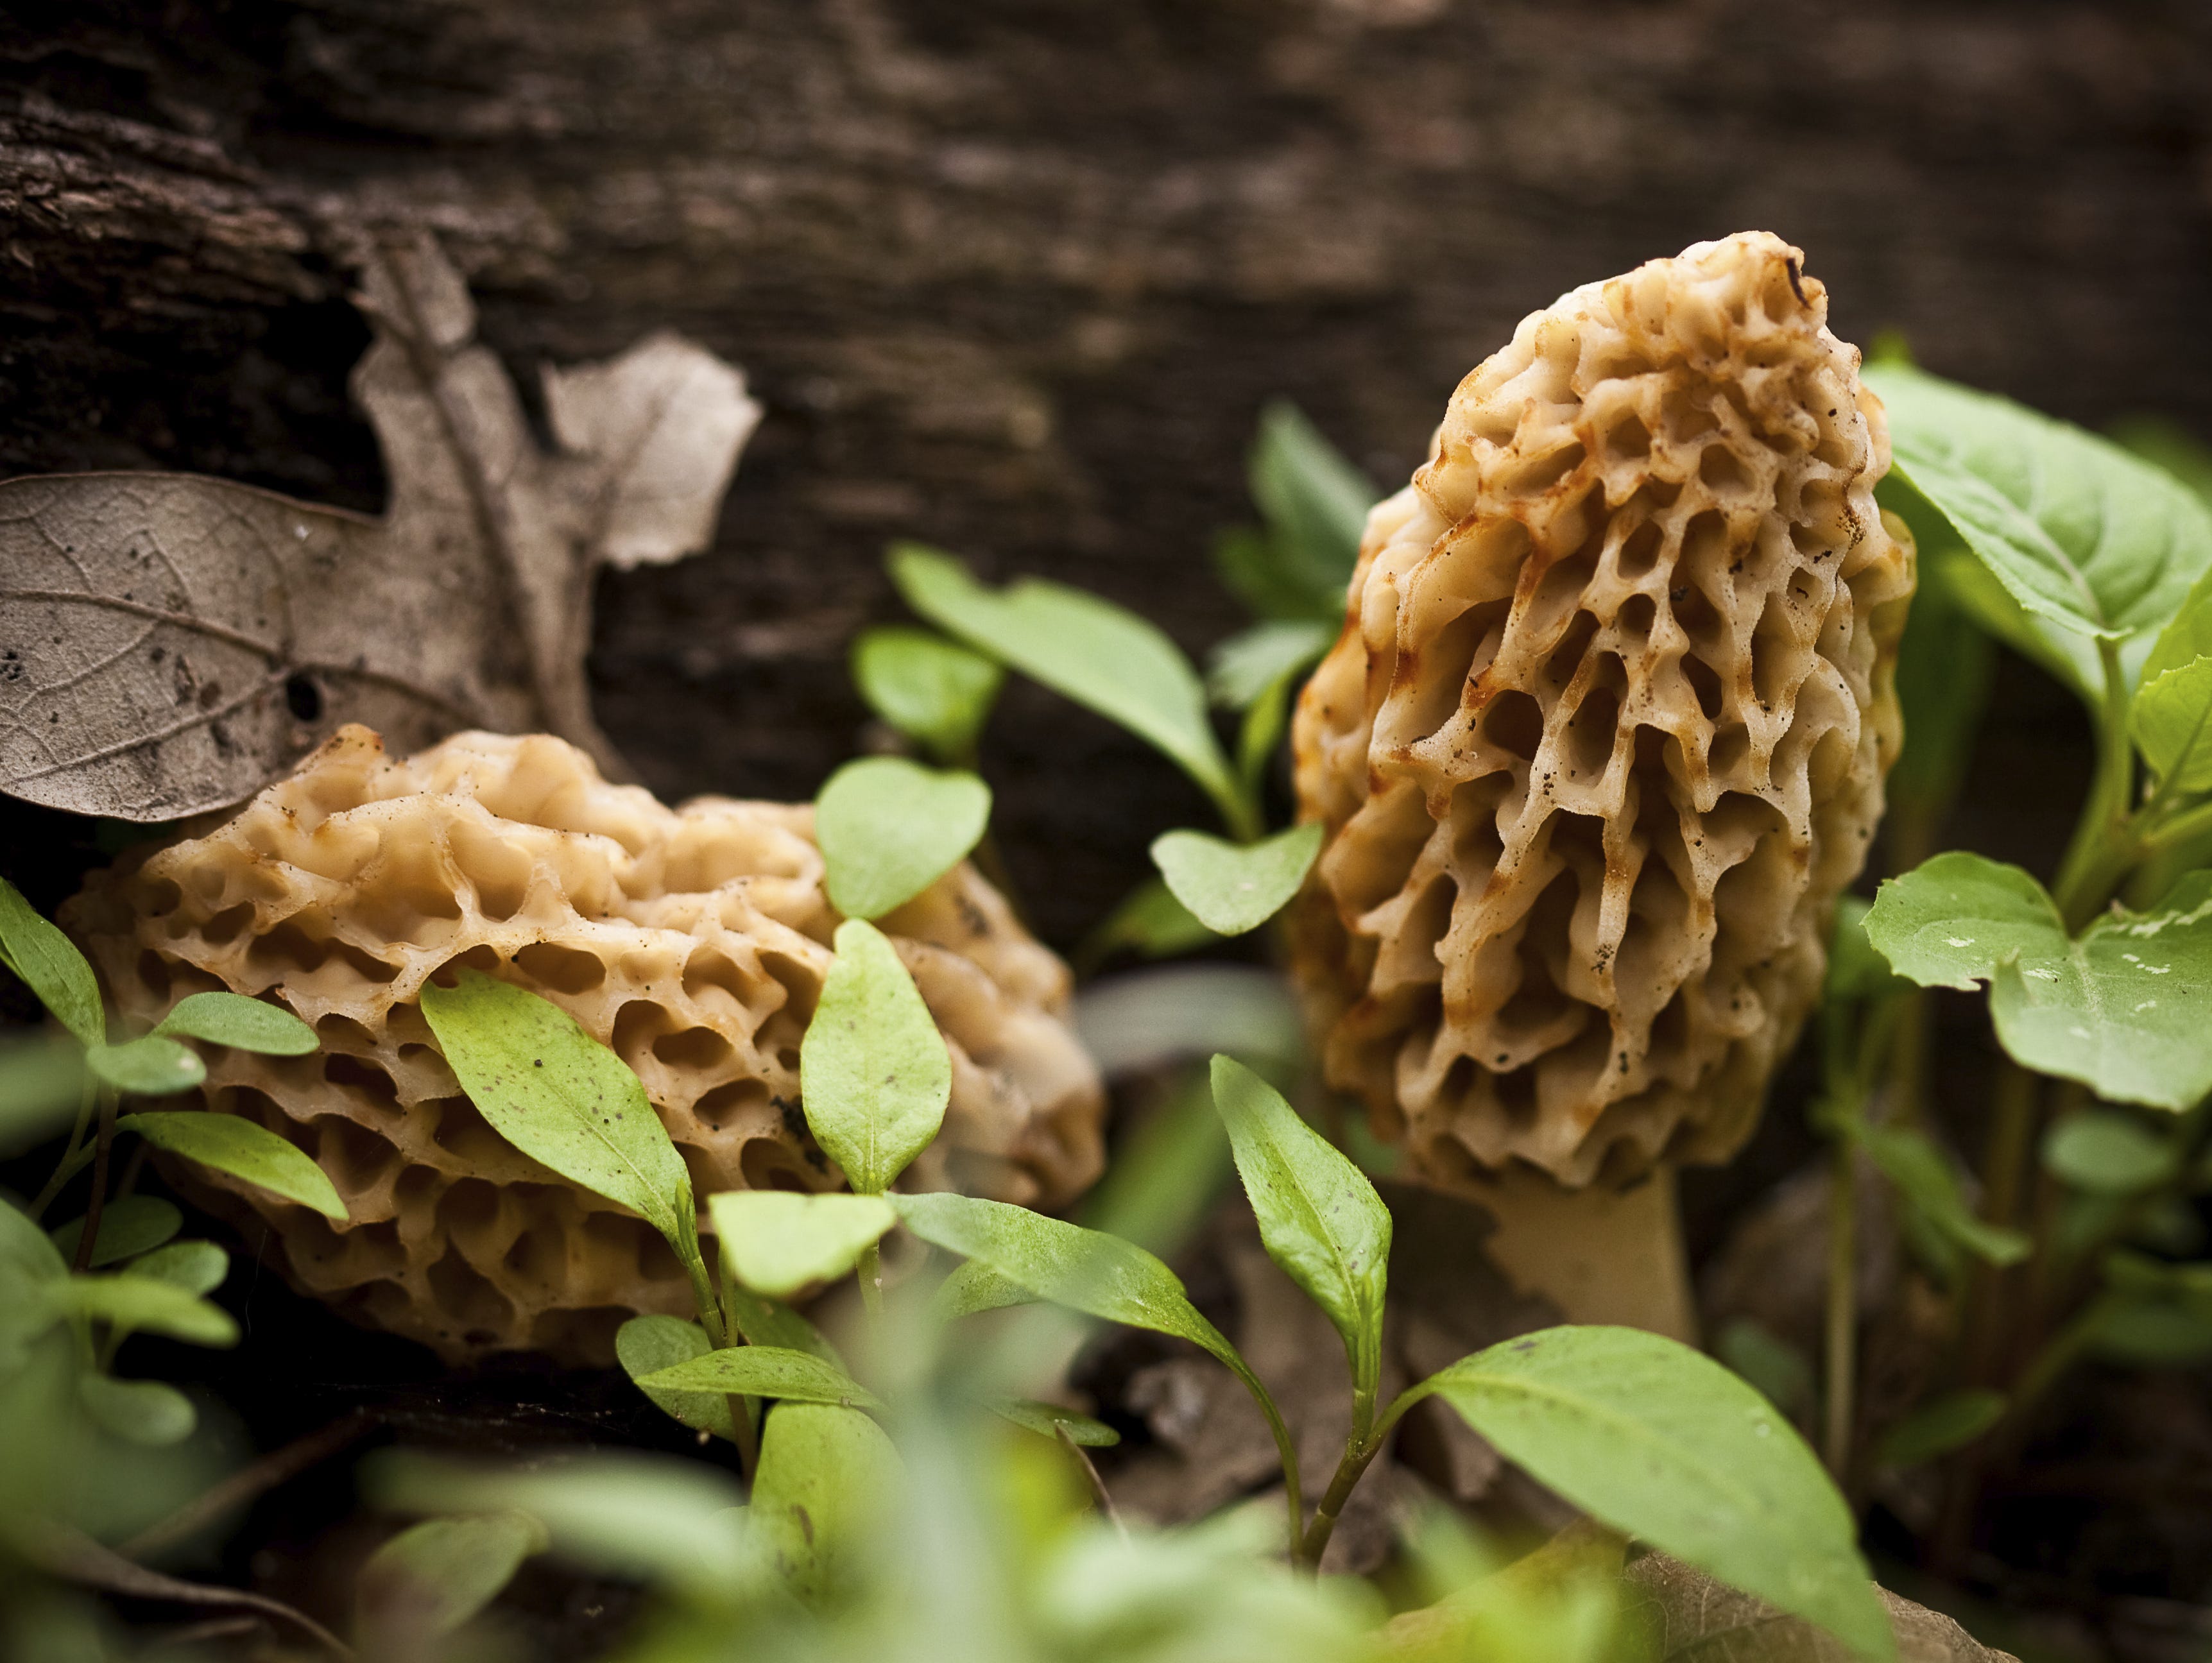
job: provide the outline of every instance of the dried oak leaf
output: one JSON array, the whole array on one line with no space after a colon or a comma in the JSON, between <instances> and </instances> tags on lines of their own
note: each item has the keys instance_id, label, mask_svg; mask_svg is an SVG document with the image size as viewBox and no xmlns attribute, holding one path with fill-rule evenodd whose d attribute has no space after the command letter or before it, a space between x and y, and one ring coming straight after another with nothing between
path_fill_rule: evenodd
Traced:
<instances>
[{"instance_id":1,"label":"dried oak leaf","mask_svg":"<svg viewBox=\"0 0 2212 1663\"><path fill-rule=\"evenodd\" d=\"M1651 1638L1650 1655L1660 1663L1851 1663L1854 1654L1837 1638L1801 1619L1789 1617L1667 1555L1653 1552L1639 1558L1626 1570L1628 1614ZM1899 1663L2019 1663L2012 1655L1978 1644L1954 1620L1885 1589L1878 1589L1896 1638Z\"/></svg>"},{"instance_id":2,"label":"dried oak leaf","mask_svg":"<svg viewBox=\"0 0 2212 1663\"><path fill-rule=\"evenodd\" d=\"M607 362L544 373L544 401L556 449L538 443L499 360L475 340L475 313L463 280L428 239L365 249L360 301L376 337L353 373L353 392L377 431L391 485L388 513L374 519L199 476L139 473L26 477L0 483L0 790L51 806L145 822L179 817L247 798L349 721L378 730L403 755L464 728L550 731L616 762L591 716L584 671L594 570L676 560L707 545L737 457L761 415L738 371L695 343L658 333Z\"/></svg>"}]
</instances>

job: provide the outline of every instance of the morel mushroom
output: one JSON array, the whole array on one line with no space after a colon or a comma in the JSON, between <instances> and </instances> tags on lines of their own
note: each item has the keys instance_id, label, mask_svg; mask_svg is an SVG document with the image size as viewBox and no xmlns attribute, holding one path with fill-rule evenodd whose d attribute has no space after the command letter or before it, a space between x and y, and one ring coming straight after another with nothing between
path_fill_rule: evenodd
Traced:
<instances>
[{"instance_id":1,"label":"morel mushroom","mask_svg":"<svg viewBox=\"0 0 2212 1663\"><path fill-rule=\"evenodd\" d=\"M1536 1195L1591 1185L1614 1193L1674 1162L1725 1159L1750 1133L1770 1072L1819 995L1827 918L1863 862L1901 736L1893 669L1914 576L1910 534L1875 505L1889 457L1881 405L1859 383L1857 351L1827 331L1826 291L1779 238L1753 232L1567 294L1463 380L1412 484L1372 511L1349 596L1347 626L1301 697L1294 730L1301 816L1324 822L1329 838L1296 917L1296 962L1333 1084L1358 1095L1421 1173Z\"/></svg>"},{"instance_id":2,"label":"morel mushroom","mask_svg":"<svg viewBox=\"0 0 2212 1663\"><path fill-rule=\"evenodd\" d=\"M349 726L216 829L131 855L92 879L62 916L90 952L125 1017L148 1022L186 992L216 987L276 998L315 1027L322 1053L294 1059L217 1052L208 1063L207 1107L249 1117L300 1144L332 1178L352 1217L347 1226L183 1162L170 1163L172 1180L219 1211L261 1216L292 1281L359 1320L426 1342L449 1359L528 1347L580 1362L611 1362L613 1330L632 1312L689 1313L689 1282L650 1225L542 1168L501 1139L462 1096L416 1002L425 980L465 962L546 996L635 1069L691 1170L698 1193L750 1187L831 1188L840 1179L807 1135L799 1094L799 1047L830 963L836 916L825 896L809 807L702 798L672 811L642 789L607 785L586 755L558 739L465 733L404 762L388 759L373 732ZM963 865L882 921L948 1038L955 1073L945 1128L915 1176L1011 1200L1052 1205L1090 1183L1101 1164L1102 1088L1064 1017L1070 980L1059 959L1025 934L995 890Z\"/></svg>"}]
</instances>

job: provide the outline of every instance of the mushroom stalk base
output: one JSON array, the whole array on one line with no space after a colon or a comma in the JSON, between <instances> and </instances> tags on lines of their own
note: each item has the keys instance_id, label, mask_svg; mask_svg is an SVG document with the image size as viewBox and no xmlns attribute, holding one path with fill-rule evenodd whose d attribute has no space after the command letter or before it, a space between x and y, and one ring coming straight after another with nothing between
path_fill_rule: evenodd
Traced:
<instances>
[{"instance_id":1,"label":"mushroom stalk base","mask_svg":"<svg viewBox=\"0 0 2212 1663\"><path fill-rule=\"evenodd\" d=\"M1497 1229L1485 1245L1493 1262L1520 1291L1546 1296L1570 1323L1630 1326L1695 1344L1696 1320L1680 1229L1674 1169L1664 1163L1629 1189L1567 1188L1544 1174L1524 1166L1451 1186L1492 1213Z\"/></svg>"}]
</instances>

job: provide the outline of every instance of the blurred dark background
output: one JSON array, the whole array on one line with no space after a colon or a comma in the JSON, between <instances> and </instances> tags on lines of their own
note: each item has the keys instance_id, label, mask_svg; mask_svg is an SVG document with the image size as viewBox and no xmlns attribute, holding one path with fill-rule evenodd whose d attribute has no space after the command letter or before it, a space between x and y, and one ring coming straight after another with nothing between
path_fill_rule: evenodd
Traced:
<instances>
[{"instance_id":1,"label":"blurred dark background","mask_svg":"<svg viewBox=\"0 0 2212 1663\"><path fill-rule=\"evenodd\" d=\"M865 719L842 665L852 630L896 610L878 564L886 538L915 535L970 554L988 573L1048 572L1137 605L1199 649L1240 621L1206 558L1215 530L1246 518L1241 456L1263 399L1291 398L1385 488L1402 483L1456 379L1559 291L1717 234L1764 226L1802 245L1848 340L1899 329L1929 367L2094 424L2151 410L2211 434L2212 9L2170 4L1399 0L80 0L9 6L0 21L0 472L178 467L373 510L384 489L372 437L346 402L345 373L364 344L330 227L429 224L473 279L489 337L526 387L539 363L611 354L651 327L676 326L743 366L767 408L709 553L678 566L604 579L592 668L603 722L655 789L803 798L860 741ZM1164 762L1033 689L1015 689L987 744L1006 846L1044 933L1065 948L1140 873L1148 839L1205 810ZM2064 831L2083 737L2067 700L2008 673L1960 840L2042 865ZM58 837L41 817L6 841Z\"/></svg>"}]
</instances>

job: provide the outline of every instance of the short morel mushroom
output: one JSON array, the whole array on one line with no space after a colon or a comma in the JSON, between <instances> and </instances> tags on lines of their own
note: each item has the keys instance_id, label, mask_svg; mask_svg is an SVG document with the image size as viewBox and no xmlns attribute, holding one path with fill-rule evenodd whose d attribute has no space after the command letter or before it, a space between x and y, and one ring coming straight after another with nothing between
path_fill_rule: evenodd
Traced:
<instances>
[{"instance_id":1,"label":"short morel mushroom","mask_svg":"<svg viewBox=\"0 0 2212 1663\"><path fill-rule=\"evenodd\" d=\"M1826 292L1779 238L1750 232L1567 294L1459 385L1424 467L1370 516L1341 637L1304 690L1294 725L1299 806L1329 837L1294 921L1296 963L1332 1083L1364 1098L1376 1127L1430 1177L1527 1197L1556 1223L1561 1187L1620 1195L1638 1183L1663 1207L1671 1162L1725 1159L1753 1127L1769 1074L1818 996L1832 903L1862 869L1901 736L1893 669L1914 579L1910 534L1874 501L1889 458L1881 404L1859 382L1857 352L1826 329Z\"/></svg>"},{"instance_id":2,"label":"short morel mushroom","mask_svg":"<svg viewBox=\"0 0 2212 1663\"><path fill-rule=\"evenodd\" d=\"M207 1107L249 1117L299 1144L330 1174L352 1216L348 1226L181 1162L169 1175L218 1211L264 1219L289 1278L356 1320L426 1342L451 1360L515 1347L606 1363L618 1323L636 1311L690 1312L690 1283L651 1225L547 1170L502 1140L463 1096L416 1004L423 981L448 966L468 964L546 996L636 1071L703 1194L742 1187L830 1188L840 1177L808 1137L799 1099L799 1047L830 962L834 926L808 806L702 798L671 810L641 788L608 785L583 752L556 738L465 733L401 762L368 730L349 726L216 829L133 853L92 879L63 913L127 1017L152 1020L185 992L217 988L275 998L315 1027L322 1053L295 1059L216 1050L208 1062ZM1029 937L991 886L963 865L882 921L949 1041L955 1076L945 1131L915 1175L1012 1201L1056 1204L1090 1183L1100 1168L1103 1089L1065 1018L1070 980L1059 959Z\"/></svg>"}]
</instances>

